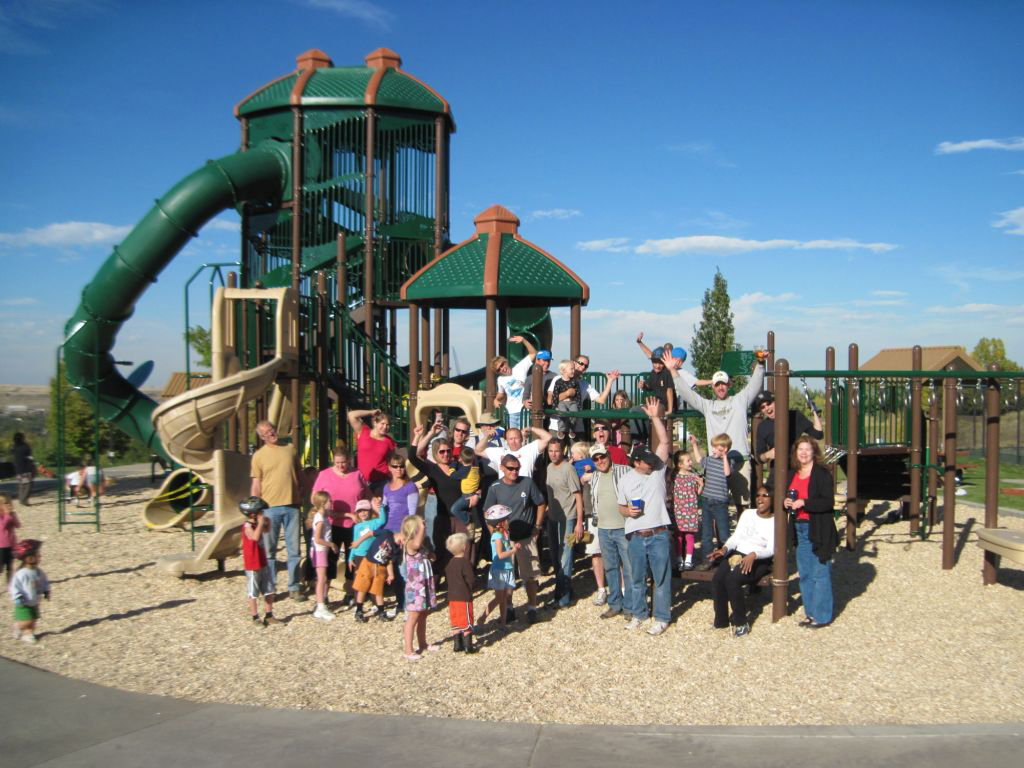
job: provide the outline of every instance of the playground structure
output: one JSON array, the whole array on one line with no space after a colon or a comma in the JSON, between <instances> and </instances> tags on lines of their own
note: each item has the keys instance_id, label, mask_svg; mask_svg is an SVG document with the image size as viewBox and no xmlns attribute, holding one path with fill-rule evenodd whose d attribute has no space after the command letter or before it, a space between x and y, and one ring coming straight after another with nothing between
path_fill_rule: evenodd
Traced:
<instances>
[{"instance_id":1,"label":"playground structure","mask_svg":"<svg viewBox=\"0 0 1024 768\"><path fill-rule=\"evenodd\" d=\"M585 283L544 251L518 236L518 218L496 205L476 217L477 234L454 247L449 240L449 144L455 126L450 107L437 92L402 70L398 55L382 48L366 56L366 67L337 68L320 50L299 55L296 70L254 92L235 107L241 126L241 151L213 161L186 177L158 201L100 268L67 326L62 351L68 378L94 405L98 414L140 441L154 453L179 465L143 513L146 525L154 529L190 526L212 511L214 530L200 551L164 558L164 568L182 575L237 552L239 523L236 502L248 490L247 438L256 419L271 418L312 465L324 467L337 440L344 439L349 408L378 407L392 415L396 439L406 440L410 428L432 407L455 407L473 419L493 404L494 371L476 371L458 378L472 390L450 382L450 309L483 308L486 358L505 353L514 361L523 351L507 344L508 335L526 335L538 348L551 346L551 306L570 307L570 354L581 353L581 309L590 296ZM159 406L139 391L137 380L119 375L111 352L117 332L148 285L206 222L228 207L240 211L243 245L238 271L216 295L213 309L214 367L210 382ZM769 361L780 410L787 408L789 376L822 377L826 382L826 442L846 449L848 542L858 519L860 500L876 477L894 499L908 494L912 527L921 522L922 470L928 471L930 500L939 474L951 490L950 465L938 468L937 429L927 430L935 448L922 460L920 381L955 378L914 371L858 372L854 345L848 372L834 370L834 355L824 371L789 372L783 361L774 364L774 334L769 334ZM882 443L872 439L866 380L893 401ZM399 365L398 310L409 310L408 368ZM543 424L544 410L535 397L534 424ZM952 532L952 490L948 491L946 516Z\"/></svg>"}]
</instances>

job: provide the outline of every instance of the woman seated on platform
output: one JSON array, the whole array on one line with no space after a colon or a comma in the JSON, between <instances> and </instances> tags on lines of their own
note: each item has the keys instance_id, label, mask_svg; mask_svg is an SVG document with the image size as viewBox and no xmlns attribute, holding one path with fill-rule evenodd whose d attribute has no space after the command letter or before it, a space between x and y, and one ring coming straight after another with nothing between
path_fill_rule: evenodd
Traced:
<instances>
[{"instance_id":1,"label":"woman seated on platform","mask_svg":"<svg viewBox=\"0 0 1024 768\"><path fill-rule=\"evenodd\" d=\"M735 530L722 547L710 553L713 565L717 559L717 569L712 579L712 592L715 613L714 628L724 628L730 626L729 615L730 604L732 609L731 625L735 636L740 637L750 633L744 585L754 584L771 572L774 547L774 521L772 492L768 487L761 487L755 497L756 508L746 510L742 513ZM732 568L728 562L730 552L743 556L740 562Z\"/></svg>"}]
</instances>

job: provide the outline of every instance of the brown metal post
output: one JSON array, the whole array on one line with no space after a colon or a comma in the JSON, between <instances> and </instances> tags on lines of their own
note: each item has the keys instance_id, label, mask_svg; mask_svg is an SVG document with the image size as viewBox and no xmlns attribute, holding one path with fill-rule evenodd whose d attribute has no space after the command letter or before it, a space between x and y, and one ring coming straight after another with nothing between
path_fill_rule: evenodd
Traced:
<instances>
[{"instance_id":1,"label":"brown metal post","mask_svg":"<svg viewBox=\"0 0 1024 768\"><path fill-rule=\"evenodd\" d=\"M541 397L533 397L531 400L531 425L536 428L544 429L544 399ZM532 375L531 388L531 392L540 392L543 388L543 372L539 364L534 364L531 368L531 377Z\"/></svg>"},{"instance_id":2,"label":"brown metal post","mask_svg":"<svg viewBox=\"0 0 1024 768\"><path fill-rule=\"evenodd\" d=\"M446 308L442 310L442 376L446 378L450 377L450 310Z\"/></svg>"},{"instance_id":3,"label":"brown metal post","mask_svg":"<svg viewBox=\"0 0 1024 768\"><path fill-rule=\"evenodd\" d=\"M335 336L334 340L336 373L340 382L345 380L345 350L347 342L343 335L344 321L348 320L347 293L347 249L345 232L340 232L337 237L336 270L336 302L338 306L336 310L337 314L346 313L345 319L339 317L332 325L332 331ZM344 398L339 391L337 399L337 438L340 439L344 433L347 416L347 410Z\"/></svg>"},{"instance_id":4,"label":"brown metal post","mask_svg":"<svg viewBox=\"0 0 1024 768\"><path fill-rule=\"evenodd\" d=\"M774 464L774 524L775 554L772 567L772 622L778 622L787 615L788 576L788 513L783 504L789 483L789 451L777 449ZM789 421L786 415L789 408L789 367L787 359L780 359L774 366L774 379L777 383L776 391L775 446L789 446Z\"/></svg>"},{"instance_id":5,"label":"brown metal post","mask_svg":"<svg viewBox=\"0 0 1024 768\"><path fill-rule=\"evenodd\" d=\"M956 440L956 411L957 381L951 377L943 380L944 435L943 516L942 559L942 570L952 569L954 565L955 509ZM946 371L953 370L952 366L947 366Z\"/></svg>"},{"instance_id":6,"label":"brown metal post","mask_svg":"<svg viewBox=\"0 0 1024 768\"><path fill-rule=\"evenodd\" d=\"M767 371L774 371L775 361L776 340L774 331L768 331L766 342L766 356L765 363ZM766 382L767 390L773 392L775 391L774 377L766 377Z\"/></svg>"},{"instance_id":7,"label":"brown metal post","mask_svg":"<svg viewBox=\"0 0 1024 768\"><path fill-rule=\"evenodd\" d=\"M858 503L858 460L859 420L858 421L860 388L858 379L847 379L847 456L846 547L851 551L854 547L859 508ZM849 345L848 358L848 370L857 371L859 367L858 354L858 345L854 343Z\"/></svg>"},{"instance_id":8,"label":"brown metal post","mask_svg":"<svg viewBox=\"0 0 1024 768\"><path fill-rule=\"evenodd\" d=\"M829 446L833 445L835 436L834 430L832 401L834 384L833 378L825 377L824 414L823 432L825 444ZM835 371L835 348L829 345L826 349L825 358L825 371ZM833 494L835 494L836 484L836 464L828 464L828 468L832 481Z\"/></svg>"},{"instance_id":9,"label":"brown metal post","mask_svg":"<svg viewBox=\"0 0 1024 768\"><path fill-rule=\"evenodd\" d=\"M911 427L910 468L910 493L909 510L910 530L911 534L917 533L920 525L920 514L922 475L921 468L923 451L922 420L921 408L922 380L918 377L914 377L911 382L911 401L910 406L912 422ZM912 370L919 373L922 369L922 348L916 344L912 349Z\"/></svg>"},{"instance_id":10,"label":"brown metal post","mask_svg":"<svg viewBox=\"0 0 1024 768\"><path fill-rule=\"evenodd\" d=\"M418 325L419 315L419 307L414 303L409 303L408 307L409 319L409 370L408 374L409 384L409 390L410 426L413 426L413 419L415 412L415 401L418 388L419 362L418 350L419 346L419 329Z\"/></svg>"},{"instance_id":11,"label":"brown metal post","mask_svg":"<svg viewBox=\"0 0 1024 768\"><path fill-rule=\"evenodd\" d=\"M488 297L486 301L485 314L486 312L485 333L486 395L485 407L492 407L496 392L496 375L491 362L496 355L496 331L497 311L496 300L492 297Z\"/></svg>"},{"instance_id":12,"label":"brown metal post","mask_svg":"<svg viewBox=\"0 0 1024 768\"><path fill-rule=\"evenodd\" d=\"M575 360L581 353L581 303L577 301L571 304L570 349L570 357Z\"/></svg>"},{"instance_id":13,"label":"brown metal post","mask_svg":"<svg viewBox=\"0 0 1024 768\"><path fill-rule=\"evenodd\" d=\"M302 141L303 119L301 107L293 107L293 134L292 157L293 179L291 207L291 286L298 294L301 278L301 256L302 222L303 207L302 202L302 181L305 175L303 171L303 145ZM292 420L290 435L292 444L297 454L301 455L302 405L300 398L301 388L299 379L300 371L291 382Z\"/></svg>"},{"instance_id":14,"label":"brown metal post","mask_svg":"<svg viewBox=\"0 0 1024 768\"><path fill-rule=\"evenodd\" d=\"M503 356L508 356L508 340L509 332L507 320L507 309L504 303L499 303L498 307L497 330L497 354Z\"/></svg>"},{"instance_id":15,"label":"brown metal post","mask_svg":"<svg viewBox=\"0 0 1024 768\"><path fill-rule=\"evenodd\" d=\"M998 505L1000 422L1000 408L1001 398L1000 385L997 379L991 378L988 382L985 394L986 414L986 477L985 510L985 527L990 529L998 527ZM985 550L982 571L984 585L995 584L999 561L999 555ZM990 372L999 371L998 364L992 363L988 368Z\"/></svg>"},{"instance_id":16,"label":"brown metal post","mask_svg":"<svg viewBox=\"0 0 1024 768\"><path fill-rule=\"evenodd\" d=\"M317 368L316 375L317 388L316 386L318 410L316 459L318 469L328 465L331 460L328 419L329 402L327 392L326 376L328 367L327 355L329 330L328 323L328 299L325 273L321 270L317 275L317 296L318 310L317 323L318 327L316 353Z\"/></svg>"},{"instance_id":17,"label":"brown metal post","mask_svg":"<svg viewBox=\"0 0 1024 768\"><path fill-rule=\"evenodd\" d=\"M425 389L429 389L431 385L431 363L430 312L429 307L425 306L421 310L421 358L422 363L421 368L421 388Z\"/></svg>"},{"instance_id":18,"label":"brown metal post","mask_svg":"<svg viewBox=\"0 0 1024 768\"><path fill-rule=\"evenodd\" d=\"M367 340L374 339L374 301L375 243L374 239L375 211L374 193L375 177L375 151L376 111L370 107L366 113L366 150L364 176L365 180L364 214L365 218L364 245L364 275L363 296L365 313L364 318L364 332ZM366 392L370 389L369 382L372 362L369 342L364 345L364 371Z\"/></svg>"},{"instance_id":19,"label":"brown metal post","mask_svg":"<svg viewBox=\"0 0 1024 768\"><path fill-rule=\"evenodd\" d=\"M432 369L434 374L438 377L442 376L441 353L443 341L442 314L442 310L438 307L433 309L432 331L433 329L433 362Z\"/></svg>"}]
</instances>

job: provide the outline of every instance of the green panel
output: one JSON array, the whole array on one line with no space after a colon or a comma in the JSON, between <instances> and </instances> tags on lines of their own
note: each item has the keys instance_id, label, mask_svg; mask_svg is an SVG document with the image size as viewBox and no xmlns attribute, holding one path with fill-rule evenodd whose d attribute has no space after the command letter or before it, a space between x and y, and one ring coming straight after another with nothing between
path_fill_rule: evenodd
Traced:
<instances>
[{"instance_id":1,"label":"green panel","mask_svg":"<svg viewBox=\"0 0 1024 768\"><path fill-rule=\"evenodd\" d=\"M403 107L440 113L444 111L444 104L427 89L419 83L403 74L390 69L382 78L377 95L377 105Z\"/></svg>"},{"instance_id":2,"label":"green panel","mask_svg":"<svg viewBox=\"0 0 1024 768\"><path fill-rule=\"evenodd\" d=\"M350 121L357 121L364 118L365 114L364 109L341 109L303 110L303 125L304 133L314 131L325 127Z\"/></svg>"},{"instance_id":3,"label":"green panel","mask_svg":"<svg viewBox=\"0 0 1024 768\"><path fill-rule=\"evenodd\" d=\"M730 377L743 376L750 376L755 358L754 351L737 350L726 352L723 355L720 364L720 369L726 372Z\"/></svg>"},{"instance_id":4,"label":"green panel","mask_svg":"<svg viewBox=\"0 0 1024 768\"><path fill-rule=\"evenodd\" d=\"M293 124L293 119L290 112L276 112L261 115L250 119L248 134L249 148L265 140L270 139L288 142L292 140Z\"/></svg>"},{"instance_id":5,"label":"green panel","mask_svg":"<svg viewBox=\"0 0 1024 768\"><path fill-rule=\"evenodd\" d=\"M407 299L413 302L432 299L482 296L483 274L486 257L487 241L490 235L483 234L450 253L417 279L407 290Z\"/></svg>"},{"instance_id":6,"label":"green panel","mask_svg":"<svg viewBox=\"0 0 1024 768\"><path fill-rule=\"evenodd\" d=\"M502 235L499 283L499 296L527 296L570 299L582 299L582 287L562 269L544 254L524 243L516 240L510 235Z\"/></svg>"},{"instance_id":7,"label":"green panel","mask_svg":"<svg viewBox=\"0 0 1024 768\"><path fill-rule=\"evenodd\" d=\"M316 104L320 103L364 105L366 88L373 72L366 68L330 68L317 70L307 83L302 96L302 104Z\"/></svg>"},{"instance_id":8,"label":"green panel","mask_svg":"<svg viewBox=\"0 0 1024 768\"><path fill-rule=\"evenodd\" d=\"M308 274L318 269L335 265L337 258L337 242L331 242L320 245L302 248L301 270L304 274ZM345 241L346 245L346 255L362 247L363 240L362 236L348 234Z\"/></svg>"},{"instance_id":9,"label":"green panel","mask_svg":"<svg viewBox=\"0 0 1024 768\"><path fill-rule=\"evenodd\" d=\"M275 83L268 86L259 91L243 103L238 110L239 116L245 116L257 111L278 106L285 106L289 104L290 94L298 75L292 74Z\"/></svg>"},{"instance_id":10,"label":"green panel","mask_svg":"<svg viewBox=\"0 0 1024 768\"><path fill-rule=\"evenodd\" d=\"M434 236L434 219L407 212L400 212L399 221L393 224L379 226L379 233L389 237L425 240L433 242Z\"/></svg>"},{"instance_id":11,"label":"green panel","mask_svg":"<svg viewBox=\"0 0 1024 768\"><path fill-rule=\"evenodd\" d=\"M434 122L432 118L419 118L401 117L390 115L379 115L377 121L378 130L382 132L390 132L412 127L417 127L428 125L431 127L430 139L432 148L433 133L432 131Z\"/></svg>"}]
</instances>

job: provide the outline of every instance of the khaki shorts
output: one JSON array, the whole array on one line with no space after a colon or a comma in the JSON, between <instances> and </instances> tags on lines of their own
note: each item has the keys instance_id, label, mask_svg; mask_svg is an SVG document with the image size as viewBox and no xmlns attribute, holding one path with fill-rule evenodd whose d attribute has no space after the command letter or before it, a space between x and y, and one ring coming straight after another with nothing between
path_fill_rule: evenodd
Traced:
<instances>
[{"instance_id":1,"label":"khaki shorts","mask_svg":"<svg viewBox=\"0 0 1024 768\"><path fill-rule=\"evenodd\" d=\"M364 558L357 569L353 582L353 588L358 592L368 592L374 596L383 596L387 573L386 567L378 565Z\"/></svg>"},{"instance_id":2,"label":"khaki shorts","mask_svg":"<svg viewBox=\"0 0 1024 768\"><path fill-rule=\"evenodd\" d=\"M539 578L541 574L540 570L538 549L535 537L532 536L527 539L516 542L520 544L520 548L515 555L515 559L519 569L519 577L524 580Z\"/></svg>"}]
</instances>

